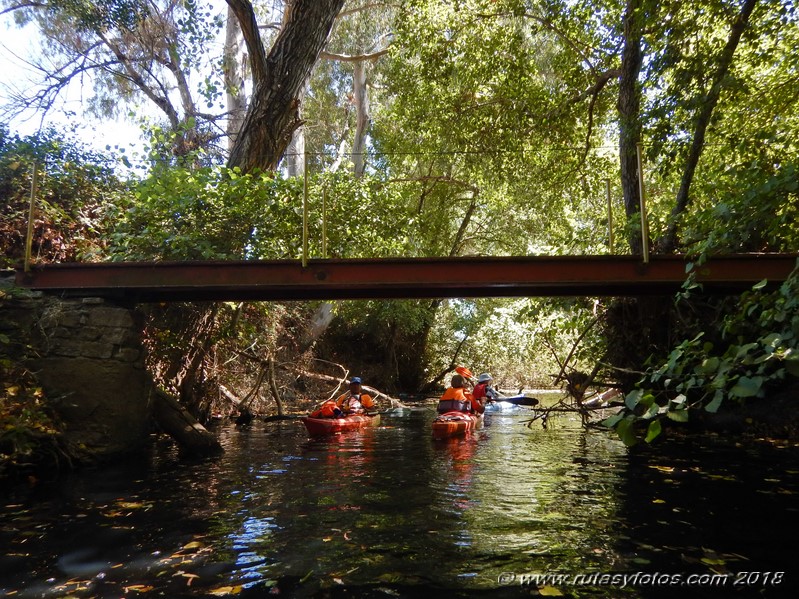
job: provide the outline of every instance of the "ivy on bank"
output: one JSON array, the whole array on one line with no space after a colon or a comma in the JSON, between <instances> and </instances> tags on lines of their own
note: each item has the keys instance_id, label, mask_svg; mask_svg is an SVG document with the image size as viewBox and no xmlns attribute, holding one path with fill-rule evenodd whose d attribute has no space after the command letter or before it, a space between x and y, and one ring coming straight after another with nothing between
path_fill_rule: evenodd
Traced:
<instances>
[{"instance_id":1,"label":"ivy on bank","mask_svg":"<svg viewBox=\"0 0 799 599\"><path fill-rule=\"evenodd\" d=\"M647 443L661 435L663 419L687 423L692 412L699 410L715 414L726 402L742 403L764 398L786 384L799 381L799 266L777 290L767 291L767 281L762 281L741 297L738 311L726 316L722 322L720 342L708 342L706 332L701 332L693 338L682 341L661 363L651 364L634 389L625 395L625 405L619 412L603 421L604 425L613 428L626 445L635 445L642 436Z\"/></svg>"},{"instance_id":2,"label":"ivy on bank","mask_svg":"<svg viewBox=\"0 0 799 599\"><path fill-rule=\"evenodd\" d=\"M54 412L51 402L39 384L34 373L24 366L24 357L30 350L27 343L20 341L15 333L15 324L9 321L7 313L2 311L15 293L5 288L0 290L0 478L26 472L44 464L56 465L63 461L72 461L71 451L66 445L61 434L63 426Z\"/></svg>"}]
</instances>

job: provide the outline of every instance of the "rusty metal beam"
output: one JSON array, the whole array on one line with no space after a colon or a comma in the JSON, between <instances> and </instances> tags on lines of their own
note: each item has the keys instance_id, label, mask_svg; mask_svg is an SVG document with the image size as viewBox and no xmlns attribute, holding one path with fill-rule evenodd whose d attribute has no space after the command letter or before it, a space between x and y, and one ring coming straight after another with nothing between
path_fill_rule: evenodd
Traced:
<instances>
[{"instance_id":1,"label":"rusty metal beam","mask_svg":"<svg viewBox=\"0 0 799 599\"><path fill-rule=\"evenodd\" d=\"M299 260L262 261L54 264L33 266L28 274L17 269L16 281L18 285L68 297L96 296L135 302L224 300L266 300L557 296L627 296L675 293L685 281L687 259L682 256L653 256L646 265L637 256L572 256L486 257L328 260L309 260L305 268ZM706 293L736 294L767 278L771 284L783 281L796 266L797 254L743 254L714 257L698 268L697 278Z\"/></svg>"}]
</instances>

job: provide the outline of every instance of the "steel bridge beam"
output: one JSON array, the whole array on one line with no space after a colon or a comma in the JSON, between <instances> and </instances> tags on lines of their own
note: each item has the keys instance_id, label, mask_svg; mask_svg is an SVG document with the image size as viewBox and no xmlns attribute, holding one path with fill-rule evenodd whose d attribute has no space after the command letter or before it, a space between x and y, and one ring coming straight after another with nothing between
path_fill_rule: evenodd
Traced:
<instances>
[{"instance_id":1,"label":"steel bridge beam","mask_svg":"<svg viewBox=\"0 0 799 599\"><path fill-rule=\"evenodd\" d=\"M647 264L637 256L560 256L310 260L306 267L293 260L255 261L53 264L34 266L27 272L17 270L16 285L68 297L98 297L135 302L228 300L382 299L403 298L566 296L630 296L675 293L686 279L687 258L683 256L651 256ZM765 278L772 285L784 281L797 264L797 254L742 254L714 257L696 268L696 280L707 294L738 294Z\"/></svg>"}]
</instances>

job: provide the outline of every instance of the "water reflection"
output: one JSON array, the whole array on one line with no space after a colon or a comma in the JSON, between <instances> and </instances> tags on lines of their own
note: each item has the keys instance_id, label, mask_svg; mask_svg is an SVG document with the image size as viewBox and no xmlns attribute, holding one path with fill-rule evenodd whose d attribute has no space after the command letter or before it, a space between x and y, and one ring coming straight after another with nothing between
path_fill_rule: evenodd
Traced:
<instances>
[{"instance_id":1,"label":"water reflection","mask_svg":"<svg viewBox=\"0 0 799 599\"><path fill-rule=\"evenodd\" d=\"M247 430L223 427L217 432L227 452L221 458L190 462L180 459L170 443L156 442L147 457L109 469L82 471L52 483L5 491L0 507L0 594L18 597L185 596L222 595L257 596L276 591L292 596L393 594L403 596L484 592L494 596L528 595L531 588L498 583L501 573L700 572L791 569L794 551L789 534L799 523L797 449L764 445L747 450L713 437L671 447L665 458L655 450L630 452L608 433L582 430L578 421L561 418L547 429L523 427L524 415L491 414L484 429L462 438L433 442L430 426L433 413L415 412L404 418L385 418L382 426L311 440L299 422L259 423ZM659 589L586 585L559 587L566 595L603 597L644 596ZM758 596L778 597L789 585L757 589Z\"/></svg>"},{"instance_id":2,"label":"water reflection","mask_svg":"<svg viewBox=\"0 0 799 599\"><path fill-rule=\"evenodd\" d=\"M717 586L679 586L681 594L694 597L717 596L724 597L796 597L799 593L799 572L795 564L794 531L799 530L799 447L792 443L778 443L767 439L743 445L732 438L712 434L704 439L673 437L656 450L644 449L632 452L620 486L623 500L620 505L619 549L627 561L637 569L717 578ZM646 594L664 596L665 589L652 588Z\"/></svg>"}]
</instances>

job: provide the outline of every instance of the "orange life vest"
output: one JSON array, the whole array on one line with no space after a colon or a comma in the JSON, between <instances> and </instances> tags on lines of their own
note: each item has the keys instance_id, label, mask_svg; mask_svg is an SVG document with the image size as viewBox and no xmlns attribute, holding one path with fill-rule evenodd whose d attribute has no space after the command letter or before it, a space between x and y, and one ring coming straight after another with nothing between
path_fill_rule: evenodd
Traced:
<instances>
[{"instance_id":1,"label":"orange life vest","mask_svg":"<svg viewBox=\"0 0 799 599\"><path fill-rule=\"evenodd\" d=\"M440 400L437 409L438 413L444 413L450 411L470 412L474 411L471 394L466 393L463 388L458 388L449 387L445 391Z\"/></svg>"},{"instance_id":2,"label":"orange life vest","mask_svg":"<svg viewBox=\"0 0 799 599\"><path fill-rule=\"evenodd\" d=\"M327 400L316 410L309 415L313 418L333 418L344 416L334 400Z\"/></svg>"},{"instance_id":3,"label":"orange life vest","mask_svg":"<svg viewBox=\"0 0 799 599\"><path fill-rule=\"evenodd\" d=\"M361 412L365 409L369 409L375 406L370 395L363 393L359 395L355 395L349 392L346 392L337 398L335 404L346 413L357 413Z\"/></svg>"}]
</instances>

